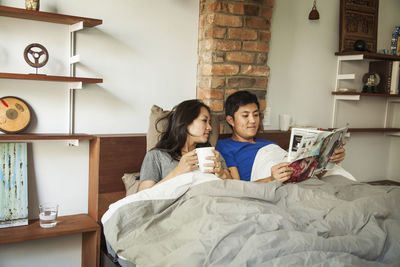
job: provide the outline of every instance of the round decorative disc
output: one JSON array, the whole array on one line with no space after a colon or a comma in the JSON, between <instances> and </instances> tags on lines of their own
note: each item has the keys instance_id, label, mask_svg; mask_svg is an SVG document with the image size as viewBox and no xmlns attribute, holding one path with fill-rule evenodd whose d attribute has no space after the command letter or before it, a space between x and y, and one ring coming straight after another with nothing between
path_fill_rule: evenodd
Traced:
<instances>
[{"instance_id":1,"label":"round decorative disc","mask_svg":"<svg viewBox=\"0 0 400 267\"><path fill-rule=\"evenodd\" d=\"M23 131L29 125L31 118L31 113L29 108L26 102L19 98L10 96L0 98L0 131L7 133L15 133Z\"/></svg>"}]
</instances>

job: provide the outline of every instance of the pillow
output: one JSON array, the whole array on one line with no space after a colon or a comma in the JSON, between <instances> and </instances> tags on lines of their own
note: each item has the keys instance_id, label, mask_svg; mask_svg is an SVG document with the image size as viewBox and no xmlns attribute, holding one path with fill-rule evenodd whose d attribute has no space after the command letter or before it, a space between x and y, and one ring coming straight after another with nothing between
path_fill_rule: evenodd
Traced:
<instances>
[{"instance_id":1,"label":"pillow","mask_svg":"<svg viewBox=\"0 0 400 267\"><path fill-rule=\"evenodd\" d=\"M146 150L148 151L154 147L160 139L161 133L165 131L167 127L167 120L163 120L156 124L159 119L164 117L168 115L170 111L168 110L164 110L160 107L156 105L152 105L149 121L149 126L148 131L146 137ZM209 141L211 145L215 147L216 143L218 139L220 127L220 117L217 115L211 115L211 121L212 131L209 137ZM156 128L157 125L157 130Z\"/></svg>"},{"instance_id":2,"label":"pillow","mask_svg":"<svg viewBox=\"0 0 400 267\"><path fill-rule=\"evenodd\" d=\"M152 105L151 111L149 119L149 126L148 131L146 137L146 150L148 151L154 147L156 145L160 138L161 133L164 132L167 126L167 120L163 120L158 123L157 126L157 130L156 127L156 122L161 118L166 116L171 112L167 110L165 111L160 107L156 105Z\"/></svg>"},{"instance_id":3,"label":"pillow","mask_svg":"<svg viewBox=\"0 0 400 267\"><path fill-rule=\"evenodd\" d=\"M139 179L140 175L139 172L134 172L136 173L125 173L122 178L125 188L126 192L126 196L128 196L137 192L138 191L139 183L140 183Z\"/></svg>"}]
</instances>

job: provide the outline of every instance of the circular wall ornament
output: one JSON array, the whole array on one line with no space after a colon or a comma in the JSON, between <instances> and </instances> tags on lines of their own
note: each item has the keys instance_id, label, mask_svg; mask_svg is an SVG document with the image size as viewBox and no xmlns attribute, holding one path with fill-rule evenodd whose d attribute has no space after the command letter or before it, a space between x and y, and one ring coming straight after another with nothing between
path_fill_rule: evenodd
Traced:
<instances>
[{"instance_id":1,"label":"circular wall ornament","mask_svg":"<svg viewBox=\"0 0 400 267\"><path fill-rule=\"evenodd\" d=\"M24 58L27 63L28 64L33 67L38 68L42 67L48 62L49 56L47 49L42 45L37 43L32 43L25 48L24 53Z\"/></svg>"},{"instance_id":2,"label":"circular wall ornament","mask_svg":"<svg viewBox=\"0 0 400 267\"><path fill-rule=\"evenodd\" d=\"M0 131L7 133L17 133L22 131L26 129L30 122L31 118L31 114L30 109L26 102L19 98L10 96L0 98Z\"/></svg>"}]
</instances>

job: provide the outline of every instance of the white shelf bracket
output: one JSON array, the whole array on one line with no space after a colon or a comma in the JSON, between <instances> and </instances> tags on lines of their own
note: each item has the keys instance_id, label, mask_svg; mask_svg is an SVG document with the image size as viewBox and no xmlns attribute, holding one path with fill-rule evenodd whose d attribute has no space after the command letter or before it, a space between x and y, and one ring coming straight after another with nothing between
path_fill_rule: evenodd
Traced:
<instances>
[{"instance_id":1,"label":"white shelf bracket","mask_svg":"<svg viewBox=\"0 0 400 267\"><path fill-rule=\"evenodd\" d=\"M393 103L400 103L400 96L399 98L391 99L387 99L386 102L385 112L384 121L384 127L386 128L390 128L393 126L388 124L390 124L390 122L391 116L389 115L390 111L390 105ZM395 133L397 134L391 134L389 135L394 135L398 136L399 133Z\"/></svg>"},{"instance_id":2,"label":"white shelf bracket","mask_svg":"<svg viewBox=\"0 0 400 267\"><path fill-rule=\"evenodd\" d=\"M71 56L70 59L70 65L75 64L79 62L80 62L80 56L78 55L73 55L75 56Z\"/></svg>"},{"instance_id":3,"label":"white shelf bracket","mask_svg":"<svg viewBox=\"0 0 400 267\"><path fill-rule=\"evenodd\" d=\"M70 33L78 31L83 29L83 21L80 21L80 22L70 25L69 28Z\"/></svg>"},{"instance_id":4,"label":"white shelf bracket","mask_svg":"<svg viewBox=\"0 0 400 267\"><path fill-rule=\"evenodd\" d=\"M70 82L69 85L69 89L81 89L83 88L82 83L83 82Z\"/></svg>"},{"instance_id":5,"label":"white shelf bracket","mask_svg":"<svg viewBox=\"0 0 400 267\"><path fill-rule=\"evenodd\" d=\"M351 101L356 101L360 100L360 95L334 95L333 106L331 122L331 128L335 128L337 116L337 102L338 100Z\"/></svg>"}]
</instances>

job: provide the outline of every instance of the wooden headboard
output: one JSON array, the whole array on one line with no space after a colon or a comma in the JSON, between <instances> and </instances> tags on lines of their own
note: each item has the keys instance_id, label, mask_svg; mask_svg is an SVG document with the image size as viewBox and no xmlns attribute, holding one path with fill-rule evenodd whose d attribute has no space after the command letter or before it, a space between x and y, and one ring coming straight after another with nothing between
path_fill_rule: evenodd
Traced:
<instances>
[{"instance_id":1,"label":"wooden headboard","mask_svg":"<svg viewBox=\"0 0 400 267\"><path fill-rule=\"evenodd\" d=\"M120 135L96 135L90 144L89 187L89 215L100 223L101 218L111 204L124 197L125 197L125 188L122 179L123 173L139 172L144 157L146 152L146 134L122 134ZM270 140L276 143L286 150L289 145L290 132L274 131L266 131L257 135L257 137ZM220 134L219 139L229 138L230 134Z\"/></svg>"}]
</instances>

